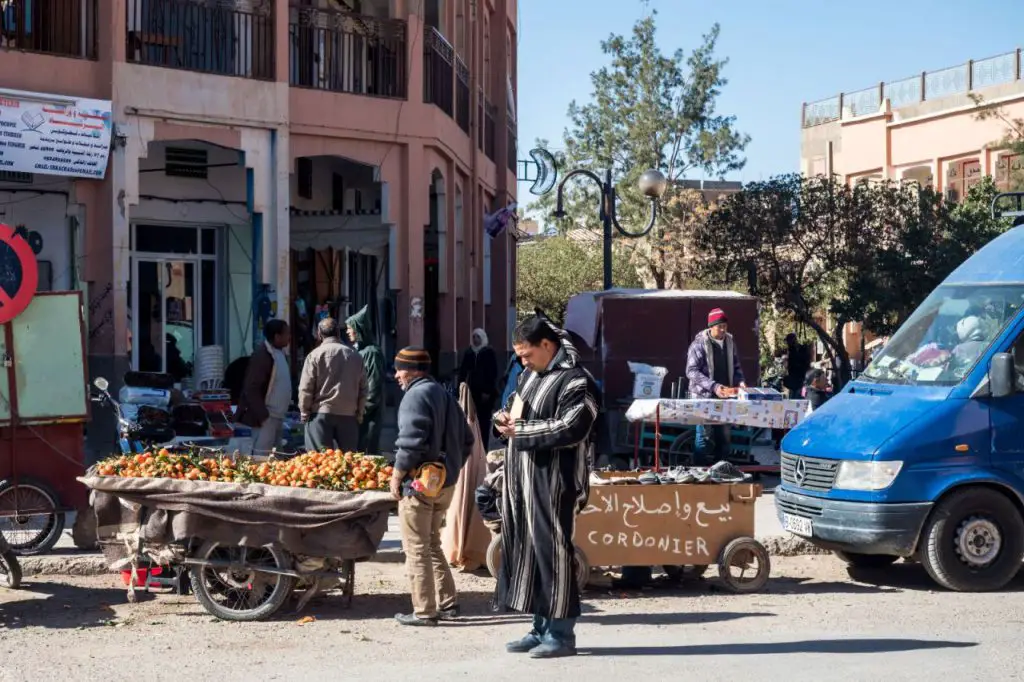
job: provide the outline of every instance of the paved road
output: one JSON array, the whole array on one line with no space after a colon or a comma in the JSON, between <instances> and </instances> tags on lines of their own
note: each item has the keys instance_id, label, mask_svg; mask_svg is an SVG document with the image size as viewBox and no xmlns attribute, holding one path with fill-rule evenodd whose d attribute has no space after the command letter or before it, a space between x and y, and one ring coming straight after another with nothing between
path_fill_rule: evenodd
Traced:
<instances>
[{"instance_id":1,"label":"paved road","mask_svg":"<svg viewBox=\"0 0 1024 682\"><path fill-rule=\"evenodd\" d=\"M392 562L361 565L355 606L345 611L333 595L308 607L316 622L300 626L294 613L265 623L231 624L213 620L191 597L146 594L139 604L129 605L114 577L40 579L19 592L0 591L0 680L160 679L170 674L183 679L254 680L418 679L423 680L683 679L716 680L833 680L1012 679L1019 669L1020 579L1009 594L965 595L934 591L918 566L900 565L883 575L863 576L855 582L831 556L776 558L771 582L765 592L742 597L717 592L711 580L672 590L664 588L629 594L607 589L589 591L579 631L580 657L557 661L537 661L503 652L502 643L523 633L525 623L514 617L484 615L493 580L472 575L457 576L467 620L433 629L406 629L390 621L391 614L409 607L402 566Z\"/></svg>"}]
</instances>

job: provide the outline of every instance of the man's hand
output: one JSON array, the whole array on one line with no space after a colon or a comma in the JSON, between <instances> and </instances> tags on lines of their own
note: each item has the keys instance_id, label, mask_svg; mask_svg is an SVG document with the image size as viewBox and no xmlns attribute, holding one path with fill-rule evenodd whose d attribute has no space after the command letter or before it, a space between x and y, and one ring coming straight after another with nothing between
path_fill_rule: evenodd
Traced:
<instances>
[{"instance_id":1,"label":"man's hand","mask_svg":"<svg viewBox=\"0 0 1024 682\"><path fill-rule=\"evenodd\" d=\"M304 413L300 414L300 419L302 423L308 423L310 419L310 415L307 413Z\"/></svg>"},{"instance_id":2,"label":"man's hand","mask_svg":"<svg viewBox=\"0 0 1024 682\"><path fill-rule=\"evenodd\" d=\"M714 392L717 397L723 399L727 398L729 394L729 389L721 384L716 384L714 388Z\"/></svg>"},{"instance_id":3,"label":"man's hand","mask_svg":"<svg viewBox=\"0 0 1024 682\"><path fill-rule=\"evenodd\" d=\"M504 437L511 440L515 434L515 422L508 418L505 422L498 426L498 432Z\"/></svg>"},{"instance_id":4,"label":"man's hand","mask_svg":"<svg viewBox=\"0 0 1024 682\"><path fill-rule=\"evenodd\" d=\"M396 475L393 475L390 481L390 492L393 499L397 500L401 500L401 488L402 478Z\"/></svg>"},{"instance_id":5,"label":"man's hand","mask_svg":"<svg viewBox=\"0 0 1024 682\"><path fill-rule=\"evenodd\" d=\"M508 412L503 410L495 414L493 418L493 422L495 426L499 431L505 426L511 422L511 418Z\"/></svg>"}]
</instances>

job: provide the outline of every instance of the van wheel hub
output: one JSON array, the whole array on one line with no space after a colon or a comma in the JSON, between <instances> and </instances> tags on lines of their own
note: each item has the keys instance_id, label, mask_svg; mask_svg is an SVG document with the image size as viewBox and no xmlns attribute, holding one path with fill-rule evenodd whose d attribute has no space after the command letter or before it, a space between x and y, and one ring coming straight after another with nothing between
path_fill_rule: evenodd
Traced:
<instances>
[{"instance_id":1,"label":"van wheel hub","mask_svg":"<svg viewBox=\"0 0 1024 682\"><path fill-rule=\"evenodd\" d=\"M998 555L1002 544L1000 531L992 521L981 517L970 517L962 522L957 530L956 541L957 552L963 562L973 567L983 567L994 561Z\"/></svg>"}]
</instances>

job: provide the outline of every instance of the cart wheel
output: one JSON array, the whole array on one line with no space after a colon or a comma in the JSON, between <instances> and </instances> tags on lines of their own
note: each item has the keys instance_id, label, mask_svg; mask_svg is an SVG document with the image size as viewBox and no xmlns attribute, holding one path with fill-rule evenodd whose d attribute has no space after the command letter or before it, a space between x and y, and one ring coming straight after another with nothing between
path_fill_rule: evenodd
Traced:
<instances>
[{"instance_id":1,"label":"cart wheel","mask_svg":"<svg viewBox=\"0 0 1024 682\"><path fill-rule=\"evenodd\" d=\"M576 562L576 575L579 591L585 590L589 582L591 571L589 561L585 554L578 546L574 546L574 551Z\"/></svg>"},{"instance_id":2,"label":"cart wheel","mask_svg":"<svg viewBox=\"0 0 1024 682\"><path fill-rule=\"evenodd\" d=\"M220 619L230 621L255 621L267 618L273 614L285 603L295 586L297 580L291 576L260 572L260 567L292 570L292 562L288 553L272 546L253 548L223 545L207 540L193 558L202 561L231 562L232 566L228 568L200 565L193 566L190 571L192 588L199 603L212 615Z\"/></svg>"},{"instance_id":3,"label":"cart wheel","mask_svg":"<svg viewBox=\"0 0 1024 682\"><path fill-rule=\"evenodd\" d=\"M672 466L691 466L694 464L695 450L695 430L688 429L674 439L669 448L668 464Z\"/></svg>"},{"instance_id":4,"label":"cart wheel","mask_svg":"<svg viewBox=\"0 0 1024 682\"><path fill-rule=\"evenodd\" d=\"M16 555L25 556L45 553L51 549L58 541L64 528L65 520L64 514L58 511L59 505L58 497L46 484L22 477L16 484L6 480L0 484L0 531Z\"/></svg>"},{"instance_id":5,"label":"cart wheel","mask_svg":"<svg viewBox=\"0 0 1024 682\"><path fill-rule=\"evenodd\" d=\"M766 549L762 544L751 538L738 538L729 542L722 551L718 563L719 577L724 587L735 593L749 593L761 590L767 582L770 572L770 560ZM734 574L734 570L739 570L739 575Z\"/></svg>"},{"instance_id":6,"label":"cart wheel","mask_svg":"<svg viewBox=\"0 0 1024 682\"><path fill-rule=\"evenodd\" d=\"M0 555L0 583L11 589L17 589L20 585L22 577L22 572L16 556L11 550L4 550Z\"/></svg>"},{"instance_id":7,"label":"cart wheel","mask_svg":"<svg viewBox=\"0 0 1024 682\"><path fill-rule=\"evenodd\" d=\"M500 570L502 559L502 552L501 535L496 535L492 540L487 550L485 559L487 567L492 576L496 579ZM574 546L576 565L576 575L578 587L581 591L585 589L589 581L591 570L589 562L585 554L578 546Z\"/></svg>"},{"instance_id":8,"label":"cart wheel","mask_svg":"<svg viewBox=\"0 0 1024 682\"><path fill-rule=\"evenodd\" d=\"M670 580L678 582L685 582L698 580L704 576L709 566L707 565L685 565L681 566L665 565L663 569Z\"/></svg>"}]
</instances>

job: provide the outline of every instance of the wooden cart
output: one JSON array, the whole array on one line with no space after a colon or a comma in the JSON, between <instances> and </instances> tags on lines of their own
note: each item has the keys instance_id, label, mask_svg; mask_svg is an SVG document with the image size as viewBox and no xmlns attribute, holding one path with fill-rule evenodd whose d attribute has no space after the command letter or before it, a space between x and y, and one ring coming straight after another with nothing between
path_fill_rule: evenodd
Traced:
<instances>
[{"instance_id":1,"label":"wooden cart","mask_svg":"<svg viewBox=\"0 0 1024 682\"><path fill-rule=\"evenodd\" d=\"M755 504L763 489L756 483L722 484L615 484L610 481L638 477L640 472L601 472L596 475L610 482L606 485L592 485L586 507L576 520L575 544L589 566L664 566L667 570L693 576L703 575L709 565L717 565L722 585L733 592L753 592L762 589L769 578L770 562L767 551L754 537Z\"/></svg>"}]
</instances>

